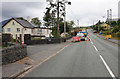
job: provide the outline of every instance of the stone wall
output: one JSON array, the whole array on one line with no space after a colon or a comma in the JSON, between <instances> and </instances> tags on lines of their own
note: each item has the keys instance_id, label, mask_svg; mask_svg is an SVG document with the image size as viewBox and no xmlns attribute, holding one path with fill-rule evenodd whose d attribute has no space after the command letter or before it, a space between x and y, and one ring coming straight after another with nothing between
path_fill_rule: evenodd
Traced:
<instances>
[{"instance_id":1,"label":"stone wall","mask_svg":"<svg viewBox=\"0 0 120 79\"><path fill-rule=\"evenodd\" d=\"M21 59L22 59L27 56L27 45L14 45L16 46L7 47L3 49L2 50L2 65L9 64L9 63L13 63Z\"/></svg>"},{"instance_id":2,"label":"stone wall","mask_svg":"<svg viewBox=\"0 0 120 79\"><path fill-rule=\"evenodd\" d=\"M25 41L25 44L30 45L45 44L54 44L59 43L66 42L66 39L62 38L58 38L60 39L43 39L35 40L31 40Z\"/></svg>"},{"instance_id":3,"label":"stone wall","mask_svg":"<svg viewBox=\"0 0 120 79\"><path fill-rule=\"evenodd\" d=\"M44 39L32 40L31 37L31 35L27 34L24 36L24 43L28 45L32 45L41 44L52 44L59 43L66 42L66 38L58 38Z\"/></svg>"}]
</instances>

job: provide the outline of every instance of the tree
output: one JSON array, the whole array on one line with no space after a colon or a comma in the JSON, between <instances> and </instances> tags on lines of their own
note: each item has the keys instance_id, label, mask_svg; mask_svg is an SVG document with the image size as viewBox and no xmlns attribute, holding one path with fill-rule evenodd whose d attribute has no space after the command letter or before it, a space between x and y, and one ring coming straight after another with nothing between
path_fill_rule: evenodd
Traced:
<instances>
[{"instance_id":1,"label":"tree","mask_svg":"<svg viewBox=\"0 0 120 79\"><path fill-rule=\"evenodd\" d=\"M115 26L112 30L112 33L116 33L119 32L119 26Z\"/></svg>"},{"instance_id":2,"label":"tree","mask_svg":"<svg viewBox=\"0 0 120 79\"><path fill-rule=\"evenodd\" d=\"M117 22L117 24L120 28L120 18Z\"/></svg>"},{"instance_id":3,"label":"tree","mask_svg":"<svg viewBox=\"0 0 120 79\"><path fill-rule=\"evenodd\" d=\"M57 28L57 19L56 15L57 15L58 4L57 3L49 2L49 4L47 5L49 5L46 9L47 11L45 13L44 18L43 16L44 24L47 28L48 27L52 26L56 28ZM60 26L64 23L61 22L63 21L64 11L65 10L64 7L64 3L63 2L59 2L59 16L60 14L59 21L59 28L61 28ZM56 31L58 29L52 29ZM59 31L58 33L58 38L59 36ZM60 30L61 33L61 29Z\"/></svg>"},{"instance_id":4,"label":"tree","mask_svg":"<svg viewBox=\"0 0 120 79\"><path fill-rule=\"evenodd\" d=\"M22 17L20 17L16 18L21 20L28 21Z\"/></svg>"},{"instance_id":5,"label":"tree","mask_svg":"<svg viewBox=\"0 0 120 79\"><path fill-rule=\"evenodd\" d=\"M70 34L71 34L71 31L73 27L74 23L73 21L69 21L71 22L66 22L66 32ZM59 30L60 28L60 34L64 33L64 22L62 18L60 18L60 25ZM56 38L57 34L57 24L56 26L52 28L52 33Z\"/></svg>"},{"instance_id":6,"label":"tree","mask_svg":"<svg viewBox=\"0 0 120 79\"><path fill-rule=\"evenodd\" d=\"M32 23L38 27L40 27L42 23L41 22L38 17L34 17L36 18L32 18L31 24Z\"/></svg>"},{"instance_id":7,"label":"tree","mask_svg":"<svg viewBox=\"0 0 120 79\"><path fill-rule=\"evenodd\" d=\"M116 26L117 24L117 22L116 21L112 21L110 22L112 27Z\"/></svg>"}]
</instances>

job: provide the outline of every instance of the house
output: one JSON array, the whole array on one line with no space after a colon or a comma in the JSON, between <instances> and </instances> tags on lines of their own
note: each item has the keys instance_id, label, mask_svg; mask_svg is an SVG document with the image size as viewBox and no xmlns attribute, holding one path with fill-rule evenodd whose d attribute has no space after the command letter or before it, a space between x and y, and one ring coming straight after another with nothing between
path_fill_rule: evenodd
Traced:
<instances>
[{"instance_id":1,"label":"house","mask_svg":"<svg viewBox=\"0 0 120 79\"><path fill-rule=\"evenodd\" d=\"M2 33L4 33L11 34L13 37L13 39L16 39L16 35L19 39L21 34L22 36L22 41L24 41L24 36L25 34L29 34L33 36L39 36L46 37L50 35L51 31L50 29L42 27L38 27L31 23L30 24L30 20L28 18L27 20L18 18L12 18L5 20L0 23L0 27L2 28Z\"/></svg>"},{"instance_id":2,"label":"house","mask_svg":"<svg viewBox=\"0 0 120 79\"><path fill-rule=\"evenodd\" d=\"M99 26L104 27L104 30L110 29L110 25L106 24L107 23L103 23Z\"/></svg>"}]
</instances>

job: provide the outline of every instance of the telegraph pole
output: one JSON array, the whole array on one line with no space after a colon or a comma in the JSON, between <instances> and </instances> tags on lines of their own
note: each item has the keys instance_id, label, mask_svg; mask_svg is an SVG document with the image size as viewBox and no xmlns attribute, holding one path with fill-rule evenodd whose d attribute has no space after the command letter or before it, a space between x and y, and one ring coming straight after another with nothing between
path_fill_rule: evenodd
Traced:
<instances>
[{"instance_id":1,"label":"telegraph pole","mask_svg":"<svg viewBox=\"0 0 120 79\"><path fill-rule=\"evenodd\" d=\"M109 10L107 10L107 23L108 21L107 28L107 33L108 35L108 30L109 18Z\"/></svg>"},{"instance_id":2,"label":"telegraph pole","mask_svg":"<svg viewBox=\"0 0 120 79\"><path fill-rule=\"evenodd\" d=\"M64 32L66 38L66 6L64 1Z\"/></svg>"},{"instance_id":3,"label":"telegraph pole","mask_svg":"<svg viewBox=\"0 0 120 79\"><path fill-rule=\"evenodd\" d=\"M58 38L60 36L59 25L59 0L58 0L57 5L57 30Z\"/></svg>"},{"instance_id":4,"label":"telegraph pole","mask_svg":"<svg viewBox=\"0 0 120 79\"><path fill-rule=\"evenodd\" d=\"M79 20L77 20L78 28L79 26Z\"/></svg>"}]
</instances>

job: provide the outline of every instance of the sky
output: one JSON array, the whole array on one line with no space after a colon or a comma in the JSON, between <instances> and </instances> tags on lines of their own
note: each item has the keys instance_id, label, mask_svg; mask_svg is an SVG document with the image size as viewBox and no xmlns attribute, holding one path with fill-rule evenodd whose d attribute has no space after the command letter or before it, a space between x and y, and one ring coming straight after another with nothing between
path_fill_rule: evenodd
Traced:
<instances>
[{"instance_id":1,"label":"sky","mask_svg":"<svg viewBox=\"0 0 120 79\"><path fill-rule=\"evenodd\" d=\"M73 20L75 22L76 26L78 25L77 20L79 20L79 25L82 26L87 26L92 25L98 22L98 20L105 21L107 17L107 11L108 9L112 9L112 14L113 18L117 18L118 16L118 3L120 0L67 0L69 1L73 4L69 5L66 4L66 12L67 16L66 17L67 19L65 20L69 21ZM42 22L43 20L44 12L47 10L45 9L48 5L49 4L45 1L47 0L2 0L0 3L0 12L1 12L0 14L2 18L2 20L3 20L13 17L24 17L26 20L27 16L30 16L31 18L38 17L39 17ZM105 18L102 17L105 16ZM1 22L1 18L0 20Z\"/></svg>"}]
</instances>

